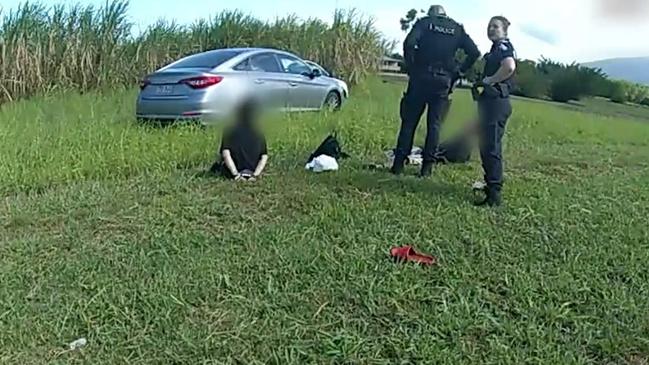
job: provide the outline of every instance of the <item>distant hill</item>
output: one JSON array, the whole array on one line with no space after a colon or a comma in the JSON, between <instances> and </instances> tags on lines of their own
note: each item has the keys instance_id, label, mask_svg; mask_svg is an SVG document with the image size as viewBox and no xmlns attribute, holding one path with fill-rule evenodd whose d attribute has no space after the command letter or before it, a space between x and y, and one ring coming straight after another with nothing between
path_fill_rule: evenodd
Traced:
<instances>
[{"instance_id":1,"label":"distant hill","mask_svg":"<svg viewBox=\"0 0 649 365\"><path fill-rule=\"evenodd\" d=\"M584 66L596 68L600 68L613 79L619 79L649 85L649 57L643 57L639 58L621 58L604 60L586 63L583 63Z\"/></svg>"}]
</instances>

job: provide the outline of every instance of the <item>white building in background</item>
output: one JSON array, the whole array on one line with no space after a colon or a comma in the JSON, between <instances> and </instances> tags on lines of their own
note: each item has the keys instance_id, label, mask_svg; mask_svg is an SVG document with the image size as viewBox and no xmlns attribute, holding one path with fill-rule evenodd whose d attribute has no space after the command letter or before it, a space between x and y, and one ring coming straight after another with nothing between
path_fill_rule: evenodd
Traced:
<instances>
[{"instance_id":1,"label":"white building in background","mask_svg":"<svg viewBox=\"0 0 649 365\"><path fill-rule=\"evenodd\" d=\"M397 59L385 56L384 56L381 61L381 67L380 71L383 72L401 72L401 66L402 60Z\"/></svg>"}]
</instances>

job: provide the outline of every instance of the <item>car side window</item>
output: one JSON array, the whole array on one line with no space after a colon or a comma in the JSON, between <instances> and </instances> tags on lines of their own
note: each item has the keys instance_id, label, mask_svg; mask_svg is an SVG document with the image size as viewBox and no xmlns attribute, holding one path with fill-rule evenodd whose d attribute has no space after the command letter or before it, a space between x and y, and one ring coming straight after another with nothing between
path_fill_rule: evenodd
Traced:
<instances>
[{"instance_id":1,"label":"car side window","mask_svg":"<svg viewBox=\"0 0 649 365\"><path fill-rule=\"evenodd\" d=\"M246 67L246 71L266 72L273 73L281 73L282 71L274 55L269 53L265 53L263 54L255 55L249 58Z\"/></svg>"},{"instance_id":2,"label":"car side window","mask_svg":"<svg viewBox=\"0 0 649 365\"><path fill-rule=\"evenodd\" d=\"M239 71L251 71L250 62L250 58L246 59L234 67L234 70Z\"/></svg>"},{"instance_id":3,"label":"car side window","mask_svg":"<svg viewBox=\"0 0 649 365\"><path fill-rule=\"evenodd\" d=\"M284 72L292 74L305 75L309 74L313 71L307 64L297 58L285 55L279 55L278 57L283 68Z\"/></svg>"},{"instance_id":4,"label":"car side window","mask_svg":"<svg viewBox=\"0 0 649 365\"><path fill-rule=\"evenodd\" d=\"M320 66L316 66L316 68L320 71L323 76L330 76L328 72L329 71L327 71L323 68Z\"/></svg>"}]
</instances>

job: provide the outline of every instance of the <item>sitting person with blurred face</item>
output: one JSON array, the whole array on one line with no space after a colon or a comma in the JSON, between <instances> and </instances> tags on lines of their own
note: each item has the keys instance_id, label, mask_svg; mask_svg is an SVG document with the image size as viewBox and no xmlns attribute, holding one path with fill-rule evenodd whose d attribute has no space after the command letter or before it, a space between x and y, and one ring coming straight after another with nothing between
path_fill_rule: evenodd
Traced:
<instances>
[{"instance_id":1,"label":"sitting person with blurred face","mask_svg":"<svg viewBox=\"0 0 649 365\"><path fill-rule=\"evenodd\" d=\"M211 167L211 172L236 181L242 180L253 181L259 178L265 169L268 159L268 155L266 141L265 137L259 128L256 120L257 112L253 105L248 104L242 107L237 116L235 124L224 131L219 152L221 158Z\"/></svg>"}]
</instances>

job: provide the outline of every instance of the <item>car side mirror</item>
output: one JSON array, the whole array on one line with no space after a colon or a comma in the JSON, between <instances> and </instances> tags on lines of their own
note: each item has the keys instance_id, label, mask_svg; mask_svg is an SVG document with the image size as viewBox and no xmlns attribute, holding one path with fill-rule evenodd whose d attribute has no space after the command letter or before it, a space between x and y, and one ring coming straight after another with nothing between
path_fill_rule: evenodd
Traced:
<instances>
[{"instance_id":1,"label":"car side mirror","mask_svg":"<svg viewBox=\"0 0 649 365\"><path fill-rule=\"evenodd\" d=\"M313 79L314 78L321 77L322 75L321 71L319 69L315 68L312 71L311 75Z\"/></svg>"}]
</instances>

